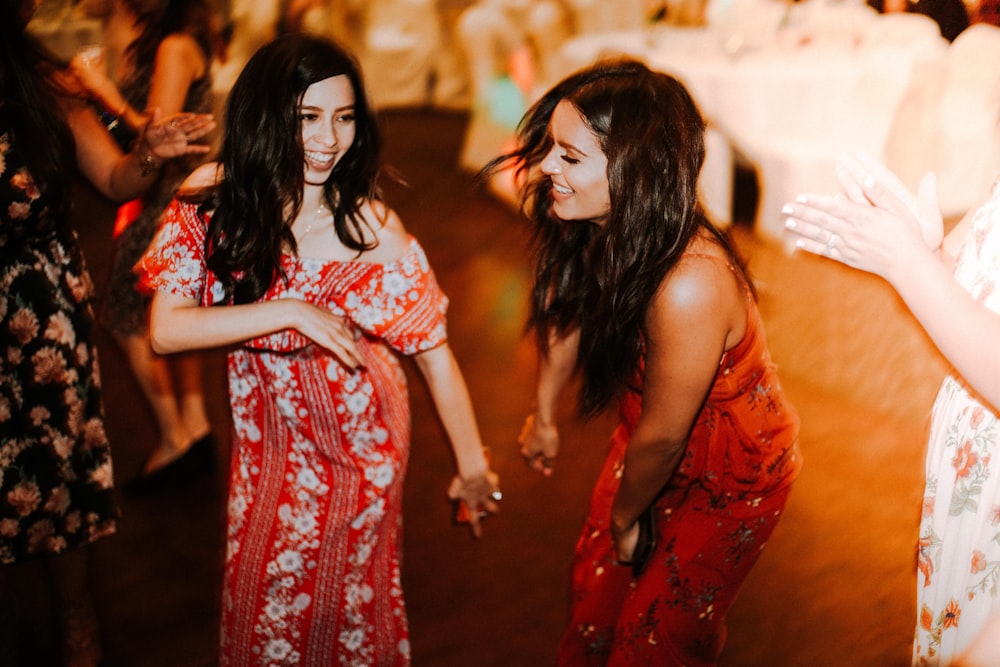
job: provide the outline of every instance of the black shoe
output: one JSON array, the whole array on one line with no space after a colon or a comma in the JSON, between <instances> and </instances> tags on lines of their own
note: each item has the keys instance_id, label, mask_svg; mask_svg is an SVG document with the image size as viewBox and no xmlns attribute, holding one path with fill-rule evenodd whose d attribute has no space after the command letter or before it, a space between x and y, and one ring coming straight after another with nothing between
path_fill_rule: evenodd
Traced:
<instances>
[{"instance_id":1,"label":"black shoe","mask_svg":"<svg viewBox=\"0 0 1000 667\"><path fill-rule=\"evenodd\" d=\"M138 475L126 481L122 487L126 494L132 496L149 496L187 487L199 479L208 476L215 468L216 444L214 436L210 433L192 444L183 454L166 464L148 473Z\"/></svg>"}]
</instances>

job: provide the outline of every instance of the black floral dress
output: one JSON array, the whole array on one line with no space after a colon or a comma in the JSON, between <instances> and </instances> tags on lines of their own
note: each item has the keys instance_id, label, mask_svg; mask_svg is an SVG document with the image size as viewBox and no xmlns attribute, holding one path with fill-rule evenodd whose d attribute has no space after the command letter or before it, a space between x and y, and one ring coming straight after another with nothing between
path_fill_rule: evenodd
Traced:
<instances>
[{"instance_id":1,"label":"black floral dress","mask_svg":"<svg viewBox=\"0 0 1000 667\"><path fill-rule=\"evenodd\" d=\"M61 553L115 532L117 513L112 495L112 461L104 424L97 356L91 335L93 327L93 289L77 240L67 220L49 217L45 199L25 167L22 151L30 148L17 145L5 105L0 105L0 563L7 564Z\"/></svg>"}]
</instances>

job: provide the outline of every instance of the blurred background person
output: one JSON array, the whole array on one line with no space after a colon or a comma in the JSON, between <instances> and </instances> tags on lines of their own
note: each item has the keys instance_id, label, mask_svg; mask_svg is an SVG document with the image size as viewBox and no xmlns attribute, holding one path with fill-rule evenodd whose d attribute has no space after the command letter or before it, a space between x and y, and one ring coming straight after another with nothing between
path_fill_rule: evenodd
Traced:
<instances>
[{"instance_id":1,"label":"blurred background person","mask_svg":"<svg viewBox=\"0 0 1000 667\"><path fill-rule=\"evenodd\" d=\"M139 474L126 482L123 489L134 494L154 493L181 486L210 472L217 451L204 400L201 358L196 354L165 356L154 354L149 343L145 300L138 292L133 268L155 235L162 212L185 177L204 160L204 155L193 155L166 163L153 187L140 198L120 207L115 225L116 247L109 283L102 300L100 319L125 353L140 388L158 423L160 438ZM127 146L155 108L166 114L183 111L209 113L213 108L211 62L218 45L212 9L202 0L108 0L109 22L125 23L132 18L135 36L124 52L118 84L109 78L102 58L80 53L72 60L73 70L97 103L111 117L112 131Z\"/></svg>"}]
</instances>

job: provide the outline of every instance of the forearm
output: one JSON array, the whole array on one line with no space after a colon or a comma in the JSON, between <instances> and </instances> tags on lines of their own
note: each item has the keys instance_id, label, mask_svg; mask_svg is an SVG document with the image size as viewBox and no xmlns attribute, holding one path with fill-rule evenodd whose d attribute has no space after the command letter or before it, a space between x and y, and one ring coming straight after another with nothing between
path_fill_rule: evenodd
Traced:
<instances>
[{"instance_id":1,"label":"forearm","mask_svg":"<svg viewBox=\"0 0 1000 667\"><path fill-rule=\"evenodd\" d=\"M166 354L191 350L227 346L294 327L292 312L293 302L289 300L279 300L234 306L200 307L196 302L158 291L152 301L150 317L150 335L152 347L157 353Z\"/></svg>"},{"instance_id":2,"label":"forearm","mask_svg":"<svg viewBox=\"0 0 1000 667\"><path fill-rule=\"evenodd\" d=\"M946 264L936 257L903 257L888 279L942 354L968 384L993 406L1000 406L1000 356L997 352L997 343L1000 339L1000 315L976 300L957 282Z\"/></svg>"},{"instance_id":3,"label":"forearm","mask_svg":"<svg viewBox=\"0 0 1000 667\"><path fill-rule=\"evenodd\" d=\"M686 443L663 440L643 440L634 436L626 448L624 466L619 489L613 502L611 516L613 528L617 534L622 534L634 523L642 512L657 498L667 481L674 473L681 459Z\"/></svg>"},{"instance_id":4,"label":"forearm","mask_svg":"<svg viewBox=\"0 0 1000 667\"><path fill-rule=\"evenodd\" d=\"M419 354L414 357L418 367L426 381L434 404L454 452L459 476L466 480L485 474L488 469L483 450L483 445L465 380L450 348L447 343Z\"/></svg>"},{"instance_id":5,"label":"forearm","mask_svg":"<svg viewBox=\"0 0 1000 667\"><path fill-rule=\"evenodd\" d=\"M540 425L548 426L555 423L558 400L562 390L569 381L576 368L579 343L579 329L562 336L554 332L550 333L547 353L540 354L535 399L535 417Z\"/></svg>"},{"instance_id":6,"label":"forearm","mask_svg":"<svg viewBox=\"0 0 1000 667\"><path fill-rule=\"evenodd\" d=\"M110 172L107 187L107 192L111 198L117 201L125 201L136 198L146 192L157 179L164 163L162 159L156 157L152 151L143 142L139 142L131 152L124 154L112 168Z\"/></svg>"}]
</instances>

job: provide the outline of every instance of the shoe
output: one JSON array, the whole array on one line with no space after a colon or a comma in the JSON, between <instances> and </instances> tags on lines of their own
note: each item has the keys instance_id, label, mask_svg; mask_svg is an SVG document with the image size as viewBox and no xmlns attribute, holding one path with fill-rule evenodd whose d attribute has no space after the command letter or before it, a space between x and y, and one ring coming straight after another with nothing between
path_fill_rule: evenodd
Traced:
<instances>
[{"instance_id":1,"label":"shoe","mask_svg":"<svg viewBox=\"0 0 1000 667\"><path fill-rule=\"evenodd\" d=\"M142 473L126 481L122 487L126 494L134 497L154 495L186 487L199 479L207 476L215 469L216 443L213 434L209 433L196 441L180 456L166 464L148 473Z\"/></svg>"}]
</instances>

